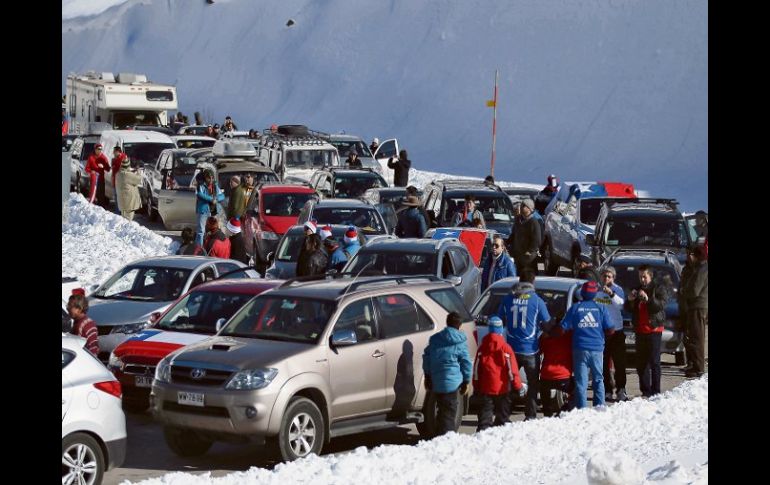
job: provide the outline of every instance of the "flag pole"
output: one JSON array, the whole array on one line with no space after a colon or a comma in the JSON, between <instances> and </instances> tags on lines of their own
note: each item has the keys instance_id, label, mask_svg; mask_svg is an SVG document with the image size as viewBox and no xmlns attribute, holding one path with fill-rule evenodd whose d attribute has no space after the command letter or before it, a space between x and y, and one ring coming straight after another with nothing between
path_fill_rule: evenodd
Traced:
<instances>
[{"instance_id":1,"label":"flag pole","mask_svg":"<svg viewBox=\"0 0 770 485\"><path fill-rule=\"evenodd\" d=\"M498 80L499 72L500 71L496 70L495 77L494 91L493 106L493 113L492 136L492 141L491 162L490 175L494 177L494 173L496 150L496 115L498 92Z\"/></svg>"}]
</instances>

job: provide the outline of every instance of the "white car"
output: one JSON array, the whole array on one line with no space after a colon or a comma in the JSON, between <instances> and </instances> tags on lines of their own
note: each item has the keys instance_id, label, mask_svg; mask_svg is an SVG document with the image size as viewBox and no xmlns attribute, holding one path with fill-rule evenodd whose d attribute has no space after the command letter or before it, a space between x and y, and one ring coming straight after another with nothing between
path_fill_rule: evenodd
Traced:
<instances>
[{"instance_id":1,"label":"white car","mask_svg":"<svg viewBox=\"0 0 770 485\"><path fill-rule=\"evenodd\" d=\"M122 409L122 393L120 384L101 362L84 349L85 338L63 333L62 338L62 484L77 484L100 485L105 470L121 466L125 458L126 448L126 430L125 415Z\"/></svg>"}]
</instances>

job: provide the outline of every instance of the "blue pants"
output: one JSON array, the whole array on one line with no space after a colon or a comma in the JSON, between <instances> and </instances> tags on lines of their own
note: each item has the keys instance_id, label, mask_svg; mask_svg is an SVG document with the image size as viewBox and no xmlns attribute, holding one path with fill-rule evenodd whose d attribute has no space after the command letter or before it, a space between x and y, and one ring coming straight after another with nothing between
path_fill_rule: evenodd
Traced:
<instances>
[{"instance_id":1,"label":"blue pants","mask_svg":"<svg viewBox=\"0 0 770 485\"><path fill-rule=\"evenodd\" d=\"M198 219L197 232L196 230L195 242L203 247L203 242L205 231L205 225L207 220L210 215L208 212L203 214L197 214Z\"/></svg>"},{"instance_id":2,"label":"blue pants","mask_svg":"<svg viewBox=\"0 0 770 485\"><path fill-rule=\"evenodd\" d=\"M603 379L603 350L596 351L573 349L573 368L575 384L575 403L577 408L582 408L587 407L587 383L589 369L592 374L593 406L605 405L605 391Z\"/></svg>"}]
</instances>

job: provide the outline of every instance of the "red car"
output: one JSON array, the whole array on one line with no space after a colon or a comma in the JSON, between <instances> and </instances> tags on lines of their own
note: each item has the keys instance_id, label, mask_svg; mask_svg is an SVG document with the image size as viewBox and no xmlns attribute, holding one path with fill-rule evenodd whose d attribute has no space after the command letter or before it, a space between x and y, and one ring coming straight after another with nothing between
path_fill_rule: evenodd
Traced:
<instances>
[{"instance_id":1,"label":"red car","mask_svg":"<svg viewBox=\"0 0 770 485\"><path fill-rule=\"evenodd\" d=\"M311 187L304 185L264 184L256 188L252 193L247 203L247 209L242 222L243 237L247 253L254 258L258 270L262 272L269 266L267 254L275 251L280 238L291 226L296 225L300 212L308 200L319 197Z\"/></svg>"},{"instance_id":2,"label":"red car","mask_svg":"<svg viewBox=\"0 0 770 485\"><path fill-rule=\"evenodd\" d=\"M163 313L152 326L117 346L110 357L109 368L120 382L123 390L123 406L128 411L140 412L148 408L150 391L157 363L167 355L179 348L205 339L215 334L221 326L220 320L226 321L253 297L279 285L281 280L225 279L199 285L182 296Z\"/></svg>"}]
</instances>

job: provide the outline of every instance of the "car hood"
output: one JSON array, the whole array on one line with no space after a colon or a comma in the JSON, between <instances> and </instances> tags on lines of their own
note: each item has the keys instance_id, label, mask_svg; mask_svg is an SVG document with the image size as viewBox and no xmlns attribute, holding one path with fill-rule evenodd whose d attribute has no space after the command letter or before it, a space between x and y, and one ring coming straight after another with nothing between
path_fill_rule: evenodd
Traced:
<instances>
[{"instance_id":1,"label":"car hood","mask_svg":"<svg viewBox=\"0 0 770 485\"><path fill-rule=\"evenodd\" d=\"M176 352L172 358L172 362L183 362L200 363L204 367L208 363L243 369L272 365L306 351L315 348L315 344L307 344L257 339L215 336L188 346Z\"/></svg>"},{"instance_id":2,"label":"car hood","mask_svg":"<svg viewBox=\"0 0 770 485\"><path fill-rule=\"evenodd\" d=\"M146 329L130 338L117 346L113 352L117 357L130 356L140 356L161 358L181 347L202 341L212 336L208 334L178 332L155 329Z\"/></svg>"},{"instance_id":3,"label":"car hood","mask_svg":"<svg viewBox=\"0 0 770 485\"><path fill-rule=\"evenodd\" d=\"M164 311L173 302L148 302L120 300L103 299L92 297L88 299L89 305L88 316L93 319L97 326L112 326L143 322L147 321L152 313Z\"/></svg>"},{"instance_id":4,"label":"car hood","mask_svg":"<svg viewBox=\"0 0 770 485\"><path fill-rule=\"evenodd\" d=\"M513 222L493 221L485 221L486 227L488 229L492 229L506 237L510 235L512 228Z\"/></svg>"},{"instance_id":5,"label":"car hood","mask_svg":"<svg viewBox=\"0 0 770 485\"><path fill-rule=\"evenodd\" d=\"M289 216L285 217L279 216L271 216L263 215L262 219L264 222L264 229L272 231L279 235L285 234L288 229L294 225L296 225L298 220L298 216Z\"/></svg>"}]
</instances>

